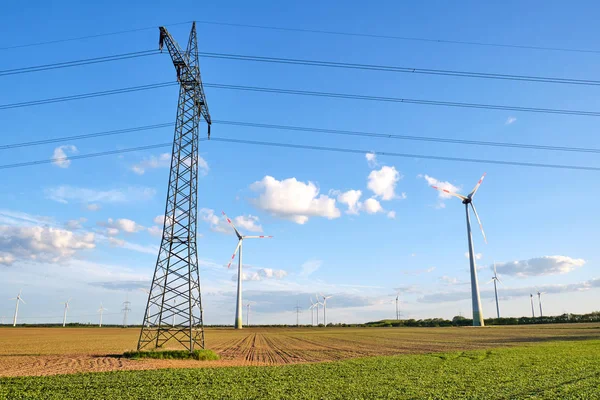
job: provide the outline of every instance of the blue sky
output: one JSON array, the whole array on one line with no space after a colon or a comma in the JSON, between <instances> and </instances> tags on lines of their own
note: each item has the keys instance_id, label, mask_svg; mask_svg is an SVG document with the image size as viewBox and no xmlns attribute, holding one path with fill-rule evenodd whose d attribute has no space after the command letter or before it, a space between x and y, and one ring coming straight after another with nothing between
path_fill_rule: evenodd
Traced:
<instances>
[{"instance_id":1,"label":"blue sky","mask_svg":"<svg viewBox=\"0 0 600 400\"><path fill-rule=\"evenodd\" d=\"M489 267L496 259L503 282L502 315L530 315L528 294L536 285L543 289L546 314L593 311L600 297L595 243L598 188L592 184L596 172L485 165L380 156L369 162L365 155L260 147L211 141L201 143L200 152L208 167L199 183L199 253L206 323L233 323L235 271L224 268L237 242L214 217L223 210L248 228L276 236L271 240L247 242L244 255L248 280L244 282L244 298L254 303L253 322L294 322L296 302L307 308L315 290L335 295L328 303L330 321L365 321L394 316L393 297L400 288L404 315L415 318L470 314L464 211L458 200L441 198L428 185L427 177L468 192L484 171L488 174L475 200L490 244L474 231L485 316L494 316ZM0 294L0 315L11 317L15 305L7 300L23 288L22 322L55 321L62 315L60 302L72 297L72 320L94 321L101 301L108 310L105 322L121 321L119 311L126 296L132 303L133 320L141 320L145 299L141 289L153 272L159 240L155 218L163 213L168 173L165 148L62 163L3 170L0 185ZM1 19L5 47L165 24L176 40L185 45L191 24L167 25L187 21L213 21L452 40L588 49L596 48L598 5L591 3L504 2L496 5L472 2L451 5L444 2L411 3L301 2L276 5L271 2L186 3L185 7L149 1L126 4L108 1L101 4L33 2L27 9L15 4L4 6ZM572 116L396 104L206 89L212 119L439 137L599 148L596 117ZM595 79L600 54L575 53L276 31L198 23L199 51L469 71ZM451 101L590 110L597 104L596 87L503 81L296 66L201 58L204 82ZM170 88L0 111L3 123L3 144L111 130L174 121L178 88ZM0 105L175 80L175 71L167 54L114 62L0 77ZM467 146L260 129L214 124L212 136L417 154L597 166L595 155ZM31 47L0 50L2 70L157 48L158 28L131 33ZM172 141L172 127L108 137L1 151L4 164L52 158L56 151L83 154ZM348 206L352 191L361 191L360 203ZM311 314L305 309L301 318L308 323Z\"/></svg>"}]
</instances>

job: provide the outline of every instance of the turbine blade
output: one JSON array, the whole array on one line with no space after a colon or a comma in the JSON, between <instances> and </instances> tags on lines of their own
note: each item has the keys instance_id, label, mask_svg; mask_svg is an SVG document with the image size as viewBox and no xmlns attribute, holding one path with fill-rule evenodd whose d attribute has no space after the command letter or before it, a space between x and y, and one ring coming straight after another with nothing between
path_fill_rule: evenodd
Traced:
<instances>
[{"instance_id":1,"label":"turbine blade","mask_svg":"<svg viewBox=\"0 0 600 400\"><path fill-rule=\"evenodd\" d=\"M496 263L495 260L493 265L494 269L494 276L498 277L497 276Z\"/></svg>"},{"instance_id":2,"label":"turbine blade","mask_svg":"<svg viewBox=\"0 0 600 400\"><path fill-rule=\"evenodd\" d=\"M470 203L470 204L473 210L477 220L485 242L487 245L487 239L483 229L482 224L475 207L473 202Z\"/></svg>"},{"instance_id":3,"label":"turbine blade","mask_svg":"<svg viewBox=\"0 0 600 400\"><path fill-rule=\"evenodd\" d=\"M269 238L273 238L273 236L266 236L263 235L259 236L242 236L243 239L249 239L256 238L260 239Z\"/></svg>"},{"instance_id":4,"label":"turbine blade","mask_svg":"<svg viewBox=\"0 0 600 400\"><path fill-rule=\"evenodd\" d=\"M231 264L233 261L241 245L242 241L240 240L239 240L234 252L228 265L227 268L230 268Z\"/></svg>"},{"instance_id":5,"label":"turbine blade","mask_svg":"<svg viewBox=\"0 0 600 400\"><path fill-rule=\"evenodd\" d=\"M26 304L26 302L21 298L18 299L23 303Z\"/></svg>"},{"instance_id":6,"label":"turbine blade","mask_svg":"<svg viewBox=\"0 0 600 400\"><path fill-rule=\"evenodd\" d=\"M493 277L491 280L486 282L486 284L492 283L494 281Z\"/></svg>"},{"instance_id":7,"label":"turbine blade","mask_svg":"<svg viewBox=\"0 0 600 400\"><path fill-rule=\"evenodd\" d=\"M242 238L242 236L237 229L231 220L225 213L223 210L222 213L225 218L230 225L231 225L235 232L238 237L238 238Z\"/></svg>"},{"instance_id":8,"label":"turbine blade","mask_svg":"<svg viewBox=\"0 0 600 400\"><path fill-rule=\"evenodd\" d=\"M465 200L468 198L464 196L456 193L451 192L445 189L440 188L436 186L430 186L433 188L437 190L445 193L449 195L454 196L461 199L461 200Z\"/></svg>"},{"instance_id":9,"label":"turbine blade","mask_svg":"<svg viewBox=\"0 0 600 400\"><path fill-rule=\"evenodd\" d=\"M472 198L475 194L479 188L482 182L486 175L486 173L484 173L472 191L468 196L470 198Z\"/></svg>"}]
</instances>

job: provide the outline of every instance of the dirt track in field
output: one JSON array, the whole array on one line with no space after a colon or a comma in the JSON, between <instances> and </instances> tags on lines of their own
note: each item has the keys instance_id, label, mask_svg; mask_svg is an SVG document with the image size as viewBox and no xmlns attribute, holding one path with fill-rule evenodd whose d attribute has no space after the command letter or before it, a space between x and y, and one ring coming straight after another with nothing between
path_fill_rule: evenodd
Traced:
<instances>
[{"instance_id":1,"label":"dirt track in field","mask_svg":"<svg viewBox=\"0 0 600 400\"><path fill-rule=\"evenodd\" d=\"M239 331L231 329L206 329L206 347L218 353L222 358L217 361L170 360L132 360L116 356L136 347L139 329L101 328L0 328L0 376L21 376L67 374L71 373L168 368L213 367L244 365L277 365L297 363L332 361L357 357L479 349L519 345L543 341L600 339L600 324L573 324L567 325L516 326L477 328L250 328Z\"/></svg>"}]
</instances>

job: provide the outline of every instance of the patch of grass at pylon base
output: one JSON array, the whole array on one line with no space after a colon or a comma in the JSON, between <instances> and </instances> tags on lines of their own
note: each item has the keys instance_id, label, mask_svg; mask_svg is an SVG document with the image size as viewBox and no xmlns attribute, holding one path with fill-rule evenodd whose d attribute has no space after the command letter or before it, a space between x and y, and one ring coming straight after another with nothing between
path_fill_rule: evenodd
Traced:
<instances>
[{"instance_id":1,"label":"patch of grass at pylon base","mask_svg":"<svg viewBox=\"0 0 600 400\"><path fill-rule=\"evenodd\" d=\"M218 360L219 356L211 350L203 349L190 352L186 350L166 350L144 351L130 351L123 354L124 358L139 359L149 358L154 359L193 359L201 361L208 360Z\"/></svg>"}]
</instances>

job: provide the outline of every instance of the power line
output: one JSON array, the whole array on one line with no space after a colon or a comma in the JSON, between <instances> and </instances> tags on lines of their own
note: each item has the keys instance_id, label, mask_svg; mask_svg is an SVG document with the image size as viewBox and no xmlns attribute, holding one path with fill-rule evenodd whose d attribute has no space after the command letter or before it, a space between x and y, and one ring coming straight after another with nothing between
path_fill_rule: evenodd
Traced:
<instances>
[{"instance_id":1,"label":"power line","mask_svg":"<svg viewBox=\"0 0 600 400\"><path fill-rule=\"evenodd\" d=\"M204 87L220 89L294 95L318 97L334 98L386 102L452 107L511 111L584 116L600 117L600 112L577 110L544 108L486 104L482 103L468 103L430 100L350 94L275 88L220 84L204 83ZM24 102L0 105L0 110L25 107L39 105L119 94L175 86L178 82L165 82L89 93Z\"/></svg>"},{"instance_id":2,"label":"power line","mask_svg":"<svg viewBox=\"0 0 600 400\"><path fill-rule=\"evenodd\" d=\"M262 25L233 23L201 20L195 22L198 24L247 28L305 33L368 38L423 42L442 44L466 45L484 47L509 48L529 50L599 54L600 50L545 46L526 45L505 43L483 42L460 40L441 39L406 36L375 34L343 31L336 31L317 29L310 29L287 27L282 27ZM5 50L38 46L96 38L137 32L141 31L150 30L158 28L157 26L150 26L135 29L115 31L92 35L88 35L76 37L29 43L4 47L0 47L0 50ZM165 24L165 26L173 26L189 24L193 21L186 21L169 24Z\"/></svg>"},{"instance_id":3,"label":"power line","mask_svg":"<svg viewBox=\"0 0 600 400\"><path fill-rule=\"evenodd\" d=\"M600 148L556 146L508 142L497 142L461 139L408 135L403 135L373 132L359 131L354 131L335 129L328 129L316 127L308 127L259 123L239 121L221 120L213 120L212 122L216 124L280 130L284 130L352 136L415 141L420 141L442 143L496 147L570 152L591 153L600 153ZM173 126L175 123L162 123L136 127L77 135L45 139L34 141L15 143L0 145L0 150L2 150L71 141L81 140L163 128Z\"/></svg>"},{"instance_id":4,"label":"power line","mask_svg":"<svg viewBox=\"0 0 600 400\"><path fill-rule=\"evenodd\" d=\"M217 53L200 52L199 55L206 58L226 59L230 60L249 61L272 63L326 67L364 70L389 72L423 74L488 79L550 83L580 85L599 86L600 80L593 80L522 75L450 70L420 68L396 66L352 63L289 58L267 57L263 56Z\"/></svg>"},{"instance_id":5,"label":"power line","mask_svg":"<svg viewBox=\"0 0 600 400\"><path fill-rule=\"evenodd\" d=\"M272 63L290 65L298 65L348 69L402 73L423 74L445 76L517 81L593 86L600 86L600 80L565 78L528 75L508 74L436 69L370 64L366 64L320 60L300 59L224 53L199 52L200 57L218 59ZM28 73L115 61L161 54L159 50L146 50L93 58L74 60L64 62L4 70L0 70L0 77L3 76Z\"/></svg>"},{"instance_id":6,"label":"power line","mask_svg":"<svg viewBox=\"0 0 600 400\"><path fill-rule=\"evenodd\" d=\"M475 163L501 165L505 165L572 170L600 171L600 167L568 165L560 164L520 162L500 160L480 159L457 157L435 156L431 155L400 153L359 149L352 149L336 147L330 147L284 143L244 140L246 139L222 138L212 137L210 141L273 147L346 153L359 154L371 153L382 156L407 158L428 159L432 160ZM165 147L172 147L172 143L160 143L150 145L79 155L17 163L0 165L0 169L9 169L70 160L83 159L130 152L160 148ZM206 141L206 138L200 138L199 141Z\"/></svg>"},{"instance_id":7,"label":"power line","mask_svg":"<svg viewBox=\"0 0 600 400\"><path fill-rule=\"evenodd\" d=\"M154 29L158 29L158 26L152 26L148 27L145 27L134 29L116 31L99 34L81 36L77 37L60 39L23 44L4 47L0 47L0 50L6 50L30 47L33 47L51 44L61 43L103 37L137 32ZM174 26L191 23L193 21L188 21L184 22L180 22L169 24L163 26Z\"/></svg>"},{"instance_id":8,"label":"power line","mask_svg":"<svg viewBox=\"0 0 600 400\"><path fill-rule=\"evenodd\" d=\"M0 70L0 77L5 76L50 70L86 65L136 58L159 54L161 53L157 50L146 50L144 51L132 52L85 59L75 60L57 63L34 66L17 68L5 70Z\"/></svg>"}]
</instances>

